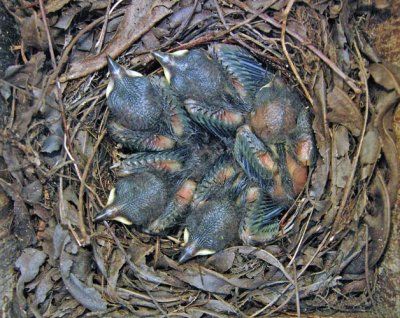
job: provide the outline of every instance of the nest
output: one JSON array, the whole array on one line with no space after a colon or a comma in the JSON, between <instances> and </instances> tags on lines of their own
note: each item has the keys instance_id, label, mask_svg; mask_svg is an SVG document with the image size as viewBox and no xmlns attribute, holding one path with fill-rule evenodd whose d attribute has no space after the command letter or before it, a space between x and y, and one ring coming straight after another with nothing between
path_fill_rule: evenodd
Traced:
<instances>
[{"instance_id":1,"label":"nest","mask_svg":"<svg viewBox=\"0 0 400 318\"><path fill-rule=\"evenodd\" d=\"M382 63L370 44L365 32L365 13L354 7L327 2L311 5L282 1L181 1L177 2L158 0L150 4L140 0L114 7L98 2L99 7L47 7L49 25L37 23L37 30L43 31L42 38L32 30L31 37L20 27L24 43L31 48L19 56L24 63L6 77L10 94L6 100L11 105L3 131L4 168L9 171L2 177L1 186L14 203L13 233L18 237L22 254L15 263L19 273L15 298L21 314L49 317L78 317L89 311L99 312L98 316L176 316L193 317L258 316L267 314L301 312L365 311L374 304L375 269L384 251L389 237L391 209L395 202L398 188L398 168L394 141L390 129L392 113L400 95L398 70ZM93 217L104 205L115 180L111 167L124 156L106 134L107 111L105 89L108 82L105 55L119 56L119 63L146 74L161 71L149 52L205 47L212 42L232 43L244 47L268 68L282 75L290 85L297 86L310 108L318 152L317 160L306 187L293 206L283 215L277 240L261 246L234 246L209 257L201 257L181 266L175 261L182 241L181 236L157 237L141 233L134 228L115 223L93 224ZM26 24L34 18L30 9L8 7ZM54 52L53 63L46 63L44 52ZM53 46L43 36L47 31L52 34ZM68 24L63 19L66 15L72 17Z\"/></svg>"}]
</instances>

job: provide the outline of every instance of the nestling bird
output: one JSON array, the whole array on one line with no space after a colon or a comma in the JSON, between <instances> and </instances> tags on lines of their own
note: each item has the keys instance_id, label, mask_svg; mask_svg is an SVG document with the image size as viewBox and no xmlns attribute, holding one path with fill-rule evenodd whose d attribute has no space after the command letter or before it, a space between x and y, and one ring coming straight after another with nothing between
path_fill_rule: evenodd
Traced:
<instances>
[{"instance_id":1,"label":"nestling bird","mask_svg":"<svg viewBox=\"0 0 400 318\"><path fill-rule=\"evenodd\" d=\"M277 217L292 204L305 185L308 177L308 168L312 165L315 149L310 119L307 111L296 92L285 84L280 78L276 76L259 90L255 98L255 105L253 110L246 119L246 124L240 127L237 131L234 148L234 157L249 178L255 183L243 193L242 200L246 210L245 215L241 223L240 234L241 239L247 244L263 243L274 238L279 224Z\"/></svg>"},{"instance_id":2,"label":"nestling bird","mask_svg":"<svg viewBox=\"0 0 400 318\"><path fill-rule=\"evenodd\" d=\"M167 210L177 218L179 213L184 213L185 208L190 204L195 188L195 182L188 180L178 184L168 178L162 173L154 171L152 172L145 171L136 173L130 176L118 180L113 190L111 190L108 202L106 206L95 218L95 222L112 219L128 225L133 224L139 228L145 229L161 215ZM164 228L175 225L171 223L163 223ZM177 208L178 211L172 210Z\"/></svg>"},{"instance_id":3,"label":"nestling bird","mask_svg":"<svg viewBox=\"0 0 400 318\"><path fill-rule=\"evenodd\" d=\"M195 210L191 211L186 221L186 226L184 234L184 248L179 257L179 262L183 263L196 256L213 254L223 249L229 244L235 242L238 238L238 231L240 220L240 214L230 199L226 198L217 198L206 202Z\"/></svg>"},{"instance_id":4,"label":"nestling bird","mask_svg":"<svg viewBox=\"0 0 400 318\"><path fill-rule=\"evenodd\" d=\"M156 151L170 149L174 147L178 139L183 137L189 127L189 121L182 107L169 89L162 87L162 81L157 78L149 78L135 71L127 70L108 57L108 66L111 76L107 89L106 95L111 115L111 121L108 127L111 137L125 147L141 151Z\"/></svg>"},{"instance_id":5,"label":"nestling bird","mask_svg":"<svg viewBox=\"0 0 400 318\"><path fill-rule=\"evenodd\" d=\"M235 188L238 185L235 182L238 173L232 159L225 155L217 160L211 171L206 174L203 179L197 187L186 222L186 226L184 232L184 246L179 258L179 262L182 263L196 256L203 255L209 255L221 250L238 239L238 231L242 210L236 206L234 198L236 193Z\"/></svg>"},{"instance_id":6,"label":"nestling bird","mask_svg":"<svg viewBox=\"0 0 400 318\"><path fill-rule=\"evenodd\" d=\"M254 110L248 115L247 124L239 128L237 132L234 149L235 158L248 175L257 181L263 189L267 190L273 199L289 205L303 188L307 179L308 167L312 164L315 150L310 118L298 95L291 88L287 87L279 77L275 77L271 82L261 88L256 96Z\"/></svg>"},{"instance_id":7,"label":"nestling bird","mask_svg":"<svg viewBox=\"0 0 400 318\"><path fill-rule=\"evenodd\" d=\"M212 144L206 147L200 147L194 145L176 149L157 152L141 152L133 154L119 165L118 175L126 177L117 182L113 204L109 203L106 208L96 219L102 216L109 218L117 217L117 220L127 223L131 222L138 225L138 220L134 218L134 212L143 208L131 210L131 201L141 200L144 204L150 199L149 208L155 199L157 212L146 213L151 216L148 220L142 216L140 227L146 232L153 234L162 234L169 228L177 226L186 214L187 208L191 202L198 182L203 175L204 171L208 171L222 150ZM111 214L110 210L118 214ZM135 192L141 192L140 196ZM122 205L128 205L125 209ZM158 193L152 190L157 189Z\"/></svg>"},{"instance_id":8,"label":"nestling bird","mask_svg":"<svg viewBox=\"0 0 400 318\"><path fill-rule=\"evenodd\" d=\"M222 138L233 134L238 126L244 122L244 114L251 110L252 98L257 87L260 87L262 80L266 77L266 72L248 52L235 46L220 44L218 45L210 46L209 55L204 49L185 50L169 53L154 52L153 54L163 67L165 76L171 87L182 99L191 118L214 134Z\"/></svg>"},{"instance_id":9,"label":"nestling bird","mask_svg":"<svg viewBox=\"0 0 400 318\"><path fill-rule=\"evenodd\" d=\"M106 206L95 218L95 222L111 219L129 225L134 224L138 227L141 228L147 225L159 215L161 210L166 206L168 200L167 181L153 173L147 172L141 172L125 178L118 180L114 189L112 189Z\"/></svg>"}]
</instances>

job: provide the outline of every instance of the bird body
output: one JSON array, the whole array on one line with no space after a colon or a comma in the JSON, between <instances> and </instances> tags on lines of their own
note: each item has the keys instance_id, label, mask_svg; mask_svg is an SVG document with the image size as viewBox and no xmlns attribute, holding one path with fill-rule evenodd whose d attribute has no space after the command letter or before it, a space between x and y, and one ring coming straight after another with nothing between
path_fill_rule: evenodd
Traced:
<instances>
[{"instance_id":1,"label":"bird body","mask_svg":"<svg viewBox=\"0 0 400 318\"><path fill-rule=\"evenodd\" d=\"M201 206L191 212L186 220L185 237L185 244L178 261L182 263L193 257L201 255L209 255L221 250L231 243L238 239L238 230L240 219L240 215L231 200L224 198L210 200L206 202Z\"/></svg>"},{"instance_id":2,"label":"bird body","mask_svg":"<svg viewBox=\"0 0 400 318\"><path fill-rule=\"evenodd\" d=\"M217 105L227 109L234 109L235 103L240 102L238 95L229 81L221 66L202 49L197 49L193 50L185 50L172 53L153 53L156 58L163 67L167 81L170 85L184 100L191 99L202 102L207 106L211 108L221 101L223 105Z\"/></svg>"},{"instance_id":3,"label":"bird body","mask_svg":"<svg viewBox=\"0 0 400 318\"><path fill-rule=\"evenodd\" d=\"M109 201L107 205L95 218L96 222L109 219L116 220L126 224L133 224L141 229L146 226L157 217L166 205L169 197L168 182L162 177L154 173L146 172L141 172L121 179L116 182L115 189L111 190Z\"/></svg>"},{"instance_id":4,"label":"bird body","mask_svg":"<svg viewBox=\"0 0 400 318\"><path fill-rule=\"evenodd\" d=\"M179 102L168 89L163 87L162 79L155 77L146 77L137 72L126 70L109 57L108 62L111 78L107 88L106 96L111 115L111 121L108 126L111 137L125 147L131 149L142 151L157 151L174 148L176 144L190 129L188 120L182 107Z\"/></svg>"},{"instance_id":5,"label":"bird body","mask_svg":"<svg viewBox=\"0 0 400 318\"><path fill-rule=\"evenodd\" d=\"M235 131L244 121L244 114L251 110L254 92L261 84L267 73L251 55L246 51L229 44L211 45L208 52L202 49L184 50L171 53L162 53L158 52L152 53L163 67L166 78L171 87L182 99L185 107L192 119L215 135L221 138L233 135Z\"/></svg>"},{"instance_id":6,"label":"bird body","mask_svg":"<svg viewBox=\"0 0 400 318\"><path fill-rule=\"evenodd\" d=\"M234 149L235 157L242 168L267 191L272 198L290 204L303 188L307 179L308 168L312 163L315 150L310 118L307 111L298 94L284 83L282 79L277 76L261 88L256 95L254 108L247 118L247 124L238 129Z\"/></svg>"},{"instance_id":7,"label":"bird body","mask_svg":"<svg viewBox=\"0 0 400 318\"><path fill-rule=\"evenodd\" d=\"M95 220L112 219L134 224L147 233L161 234L178 225L184 226L184 244L179 259L181 263L195 256L212 254L241 239L245 244L259 244L274 239L279 229L279 215L289 207L307 183L309 167L313 164L315 148L310 117L299 95L278 76L268 71L247 51L237 46L224 44L212 44L207 51L203 49L184 50L171 53L152 53L163 67L166 80L156 77L147 77L128 71L109 59L111 78L107 93L107 97L112 119L109 125L109 133L124 146L141 151L133 154L120 164L118 174L125 177L117 182L114 192L115 196L99 214ZM200 125L209 133L197 134Z\"/></svg>"},{"instance_id":8,"label":"bird body","mask_svg":"<svg viewBox=\"0 0 400 318\"><path fill-rule=\"evenodd\" d=\"M193 257L200 255L209 255L221 250L238 239L239 235L238 229L242 214L242 210L235 205L236 188L240 185L236 181L238 177L238 171L233 159L231 156L225 154L218 158L199 184L194 194L192 203L185 224L184 247L178 260L182 263Z\"/></svg>"},{"instance_id":9,"label":"bird body","mask_svg":"<svg viewBox=\"0 0 400 318\"><path fill-rule=\"evenodd\" d=\"M161 117L164 110L160 93L151 82L149 78L141 75L133 76L129 76L126 71L120 70L117 74L111 76L110 84L107 90L108 105L113 118L122 125L133 130L142 130L153 129Z\"/></svg>"}]
</instances>

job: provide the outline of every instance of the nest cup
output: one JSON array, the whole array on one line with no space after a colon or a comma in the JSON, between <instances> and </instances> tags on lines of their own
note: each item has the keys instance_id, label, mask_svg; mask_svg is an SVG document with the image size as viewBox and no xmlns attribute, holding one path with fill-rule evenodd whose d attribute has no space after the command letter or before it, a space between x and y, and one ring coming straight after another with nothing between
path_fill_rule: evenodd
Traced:
<instances>
[{"instance_id":1,"label":"nest cup","mask_svg":"<svg viewBox=\"0 0 400 318\"><path fill-rule=\"evenodd\" d=\"M67 209L55 209L48 226L47 239L38 245L51 257L42 256L43 272L58 269L60 274L54 280L53 296L35 304L39 312L57 317L56 310L48 303L63 307L69 301L76 312L98 311L100 316L162 316L173 315L185 317L232 316L253 317L277 314L287 316L311 313L340 316L341 312L372 312L390 315L397 310L390 307L391 300L399 297L395 265L398 255L395 235L397 227L391 230L398 187L398 170L396 141L390 128L394 109L400 98L398 68L383 62L370 45L366 22L355 19L370 12L348 3L340 8L333 3L309 5L278 1L264 7L250 2L195 1L196 7L188 1L179 1L173 4L157 0L151 11L145 4L141 11L150 13L134 19L149 19L147 32L142 32L128 50L118 49L117 63L146 75L162 73L150 52L205 48L211 43L228 43L244 47L267 69L277 74L301 96L299 102L310 110L317 151L314 165L304 189L295 202L280 218L278 235L273 241L255 246L231 246L213 255L199 257L180 265L177 261L184 234L178 231L168 236L153 236L117 222L93 223L94 216L105 204L109 193L117 179L113 169L130 152L120 148L106 135L106 124L109 116L105 94L109 78L105 68L88 77L82 68L79 79L75 79L83 63L72 54L71 65L60 78L68 81L63 93L68 134L64 147L74 150L65 156L75 156L61 176L52 176L47 188L53 201L62 203ZM26 292L28 303L37 297L33 285ZM132 13L142 4L133 2L122 8ZM106 40L110 46L119 39L107 32ZM119 28L129 27L125 18ZM45 164L51 164L51 155L46 157ZM388 297L390 290L396 291L393 298Z\"/></svg>"},{"instance_id":2,"label":"nest cup","mask_svg":"<svg viewBox=\"0 0 400 318\"><path fill-rule=\"evenodd\" d=\"M237 311L247 314L266 313L285 308L295 311L297 306L303 310L327 310L323 301L317 299L322 290L331 295L329 302L337 308L367 309L371 303L365 288L353 289L352 284L362 281L365 276L367 258L369 263L367 271L372 271L383 252L389 233L387 228L390 217L390 205L386 185L386 163L375 158L374 167L362 157L365 150L361 147L361 157L356 153L361 141L372 134L363 123L366 107L365 92L356 92L342 79L337 84L337 74L306 48L292 49L288 46L290 59L302 80L305 90L299 84L280 46L263 41L264 50L250 42L238 41L237 36L225 35L220 41L242 46L251 51L264 67L282 76L288 85L295 87L306 107L310 107L313 118L313 128L317 139L318 153L315 168L310 175L310 181L294 205L283 215L278 236L275 240L261 246L234 246L209 257L202 257L183 265L177 265L176 260L181 241L179 236L169 237L155 237L144 234L134 228L114 224L110 225L126 250L127 255L138 268L125 264L122 268L130 280L134 290L151 290L157 298L168 290L168 296L179 295L179 299L165 306L166 311L184 307L187 313L212 311L230 313ZM162 69L153 61L143 65L135 63L141 58L127 52L118 59L121 64L132 65L143 74L160 73ZM104 255L118 253L107 230L100 224L96 232L99 236L111 241L111 245L101 244L100 252ZM355 306L349 299L349 305L334 291L338 288L364 300ZM310 22L302 21L314 40L322 46L323 41L315 31L310 31ZM115 159L114 144L107 146L109 158ZM175 42L162 49L166 51L179 49ZM207 48L208 41L193 46L189 49ZM211 294L210 304L200 305L206 299ZM196 293L198 297L193 306L189 304ZM224 308L212 308L213 301ZM296 8L305 14L310 14L306 9ZM248 32L248 28L244 26L238 32ZM271 30L272 34L280 35L278 30ZM354 54L350 58L355 61L358 57ZM359 162L355 168L352 164L355 160ZM321 90L326 90L326 95L321 95ZM109 186L116 181L112 177ZM149 301L150 307L158 307ZM191 30L185 35L190 38ZM359 64L360 69L368 66ZM368 253L365 245L368 240ZM109 80L104 78L99 83ZM289 38L288 43L295 41Z\"/></svg>"}]
</instances>

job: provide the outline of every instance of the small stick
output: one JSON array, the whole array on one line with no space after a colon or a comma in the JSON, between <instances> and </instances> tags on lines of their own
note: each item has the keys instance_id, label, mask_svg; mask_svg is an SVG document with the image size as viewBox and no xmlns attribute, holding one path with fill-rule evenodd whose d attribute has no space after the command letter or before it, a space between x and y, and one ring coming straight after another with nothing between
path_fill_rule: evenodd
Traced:
<instances>
[{"instance_id":1,"label":"small stick","mask_svg":"<svg viewBox=\"0 0 400 318\"><path fill-rule=\"evenodd\" d=\"M340 70L336 64L331 61L328 57L312 44L310 44L308 40L293 30L287 27L286 32L297 40L311 51L316 55L324 62L340 77L344 80L347 84L355 93L360 94L362 90L356 85L355 81L348 76L341 70ZM279 29L283 28L281 24L273 18L265 14L260 14L259 16L268 23ZM230 0L233 4L248 12L255 13L255 11L248 6L243 2L236 0Z\"/></svg>"},{"instance_id":2,"label":"small stick","mask_svg":"<svg viewBox=\"0 0 400 318\"><path fill-rule=\"evenodd\" d=\"M283 18L281 32L281 43L283 51L289 64L291 69L295 76L303 91L311 106L312 104L313 106L313 100L303 82L287 50L285 36L287 27L287 22L288 16L293 5L295 1L296 0L290 0L288 3L286 8L283 13Z\"/></svg>"},{"instance_id":3,"label":"small stick","mask_svg":"<svg viewBox=\"0 0 400 318\"><path fill-rule=\"evenodd\" d=\"M88 175L92 162L99 146L106 133L106 130L103 130L101 134L96 142L96 144L94 145L92 153L86 164L81 180L80 188L79 193L79 206L78 210L79 216L79 225L80 231L83 236L83 242L87 242L88 238L88 236L86 230L84 219L84 209L83 205L84 205L83 199L86 182L86 179Z\"/></svg>"},{"instance_id":4,"label":"small stick","mask_svg":"<svg viewBox=\"0 0 400 318\"><path fill-rule=\"evenodd\" d=\"M356 43L354 43L355 50L357 54L361 77L363 81L365 89L365 101L364 118L362 130L360 135L360 139L357 147L355 155L352 162L352 168L350 174L347 179L342 198L336 218L334 224L333 228L337 230L336 226L338 226L341 221L341 217L344 209L346 205L351 189L360 155L364 140L364 138L368 121L369 107L370 100L369 96L369 92L367 80L367 75L364 64L362 60L361 54ZM334 231L333 235L337 234Z\"/></svg>"},{"instance_id":5,"label":"small stick","mask_svg":"<svg viewBox=\"0 0 400 318\"><path fill-rule=\"evenodd\" d=\"M143 288L151 299L155 305L164 316L167 318L168 314L161 306L153 296L145 285L141 277L140 276L140 271L138 267L132 262L130 258L127 254L118 238L117 238L115 234L111 229L107 221L104 221L103 223L113 238L117 246L123 254L129 266L136 274L136 276L141 284Z\"/></svg>"}]
</instances>

